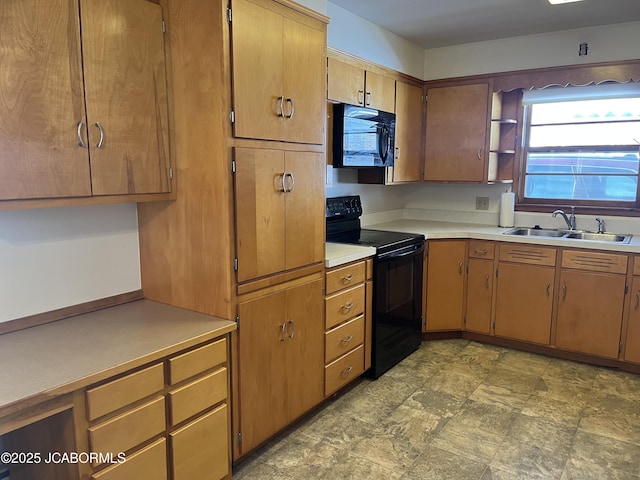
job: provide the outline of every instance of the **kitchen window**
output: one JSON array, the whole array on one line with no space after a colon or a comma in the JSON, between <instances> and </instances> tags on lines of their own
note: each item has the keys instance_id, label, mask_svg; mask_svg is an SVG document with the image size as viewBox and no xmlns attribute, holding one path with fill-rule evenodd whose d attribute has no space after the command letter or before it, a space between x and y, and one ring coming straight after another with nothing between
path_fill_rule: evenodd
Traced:
<instances>
[{"instance_id":1,"label":"kitchen window","mask_svg":"<svg viewBox=\"0 0 640 480\"><path fill-rule=\"evenodd\" d=\"M602 207L636 208L640 205L638 191L640 159L640 83L631 83L578 87L552 88L524 92L525 116L523 142L523 174L520 193L523 204L565 204Z\"/></svg>"}]
</instances>

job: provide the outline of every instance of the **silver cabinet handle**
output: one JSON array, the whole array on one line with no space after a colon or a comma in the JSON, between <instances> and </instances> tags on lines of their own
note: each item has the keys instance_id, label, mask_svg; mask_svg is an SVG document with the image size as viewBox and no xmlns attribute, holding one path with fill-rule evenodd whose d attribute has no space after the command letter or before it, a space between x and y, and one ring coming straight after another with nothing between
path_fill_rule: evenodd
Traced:
<instances>
[{"instance_id":1,"label":"silver cabinet handle","mask_svg":"<svg viewBox=\"0 0 640 480\"><path fill-rule=\"evenodd\" d=\"M636 301L635 304L634 309L638 309L638 308L640 305L640 297L638 293L636 293L635 296Z\"/></svg>"},{"instance_id":2,"label":"silver cabinet handle","mask_svg":"<svg viewBox=\"0 0 640 480\"><path fill-rule=\"evenodd\" d=\"M290 331L289 336L290 339L293 339L295 334L295 324L293 321L289 320L288 323L290 327Z\"/></svg>"},{"instance_id":3,"label":"silver cabinet handle","mask_svg":"<svg viewBox=\"0 0 640 480\"><path fill-rule=\"evenodd\" d=\"M104 141L104 132L103 128L99 122L96 122L95 125L99 130L100 134L100 138L98 144L95 146L100 149L103 147Z\"/></svg>"},{"instance_id":4,"label":"silver cabinet handle","mask_svg":"<svg viewBox=\"0 0 640 480\"><path fill-rule=\"evenodd\" d=\"M462 274L463 272L463 261L460 261L459 264L459 273Z\"/></svg>"},{"instance_id":5,"label":"silver cabinet handle","mask_svg":"<svg viewBox=\"0 0 640 480\"><path fill-rule=\"evenodd\" d=\"M567 293L567 286L565 285L562 286L563 294L563 300L566 299Z\"/></svg>"},{"instance_id":6,"label":"silver cabinet handle","mask_svg":"<svg viewBox=\"0 0 640 480\"><path fill-rule=\"evenodd\" d=\"M284 190L286 191L285 192L289 193L293 191L295 186L295 179L293 173L286 173L285 176L291 179L291 183L289 188Z\"/></svg>"},{"instance_id":7,"label":"silver cabinet handle","mask_svg":"<svg viewBox=\"0 0 640 480\"><path fill-rule=\"evenodd\" d=\"M482 160L482 155L483 147L479 148L479 149L477 153L477 156L478 160Z\"/></svg>"},{"instance_id":8,"label":"silver cabinet handle","mask_svg":"<svg viewBox=\"0 0 640 480\"><path fill-rule=\"evenodd\" d=\"M355 306L354 303L350 303L346 305L343 305L341 308L341 310L345 310L348 311L352 309Z\"/></svg>"},{"instance_id":9,"label":"silver cabinet handle","mask_svg":"<svg viewBox=\"0 0 640 480\"><path fill-rule=\"evenodd\" d=\"M294 113L294 103L292 99L291 98L287 98L286 101L290 106L290 113L284 116L287 118L290 119L293 117Z\"/></svg>"},{"instance_id":10,"label":"silver cabinet handle","mask_svg":"<svg viewBox=\"0 0 640 480\"><path fill-rule=\"evenodd\" d=\"M279 104L279 108L280 112L278 114L279 117L284 117L284 96L279 96L278 99Z\"/></svg>"},{"instance_id":11,"label":"silver cabinet handle","mask_svg":"<svg viewBox=\"0 0 640 480\"><path fill-rule=\"evenodd\" d=\"M357 93L357 103L360 104L364 105L364 90L358 90ZM362 101L361 99L362 97Z\"/></svg>"},{"instance_id":12,"label":"silver cabinet handle","mask_svg":"<svg viewBox=\"0 0 640 480\"><path fill-rule=\"evenodd\" d=\"M400 158L400 149L399 147L395 147L395 158L396 160Z\"/></svg>"},{"instance_id":13,"label":"silver cabinet handle","mask_svg":"<svg viewBox=\"0 0 640 480\"><path fill-rule=\"evenodd\" d=\"M488 253L488 250L484 249L474 249L474 253L478 254L485 255Z\"/></svg>"},{"instance_id":14,"label":"silver cabinet handle","mask_svg":"<svg viewBox=\"0 0 640 480\"><path fill-rule=\"evenodd\" d=\"M546 287L546 297L549 297L550 293L550 283L548 283Z\"/></svg>"},{"instance_id":15,"label":"silver cabinet handle","mask_svg":"<svg viewBox=\"0 0 640 480\"><path fill-rule=\"evenodd\" d=\"M345 345L349 343L349 342L353 340L353 335L350 335L346 337L342 339L341 338L341 343L345 344Z\"/></svg>"},{"instance_id":16,"label":"silver cabinet handle","mask_svg":"<svg viewBox=\"0 0 640 480\"><path fill-rule=\"evenodd\" d=\"M287 327L286 323L282 323L281 325L280 323L280 340L281 342L285 342L286 340L286 327Z\"/></svg>"},{"instance_id":17,"label":"silver cabinet handle","mask_svg":"<svg viewBox=\"0 0 640 480\"><path fill-rule=\"evenodd\" d=\"M372 96L371 92L367 92L366 95L367 100L366 105L369 106L372 104Z\"/></svg>"},{"instance_id":18,"label":"silver cabinet handle","mask_svg":"<svg viewBox=\"0 0 640 480\"><path fill-rule=\"evenodd\" d=\"M285 193L287 192L286 183L286 172L282 172L284 173L280 174L282 186L281 188L281 192Z\"/></svg>"},{"instance_id":19,"label":"silver cabinet handle","mask_svg":"<svg viewBox=\"0 0 640 480\"><path fill-rule=\"evenodd\" d=\"M489 280L490 275L488 273L485 278L485 284L487 289L491 288L490 287Z\"/></svg>"},{"instance_id":20,"label":"silver cabinet handle","mask_svg":"<svg viewBox=\"0 0 640 480\"><path fill-rule=\"evenodd\" d=\"M81 120L77 125L77 134L78 138L79 146L86 148L86 144L84 141L82 134L83 123Z\"/></svg>"},{"instance_id":21,"label":"silver cabinet handle","mask_svg":"<svg viewBox=\"0 0 640 480\"><path fill-rule=\"evenodd\" d=\"M353 369L353 367L351 366L349 366L347 367L341 371L341 376L344 377L348 376L351 372Z\"/></svg>"},{"instance_id":22,"label":"silver cabinet handle","mask_svg":"<svg viewBox=\"0 0 640 480\"><path fill-rule=\"evenodd\" d=\"M354 277L354 275L352 274L349 275L342 278L343 283L346 283L351 281Z\"/></svg>"}]
</instances>

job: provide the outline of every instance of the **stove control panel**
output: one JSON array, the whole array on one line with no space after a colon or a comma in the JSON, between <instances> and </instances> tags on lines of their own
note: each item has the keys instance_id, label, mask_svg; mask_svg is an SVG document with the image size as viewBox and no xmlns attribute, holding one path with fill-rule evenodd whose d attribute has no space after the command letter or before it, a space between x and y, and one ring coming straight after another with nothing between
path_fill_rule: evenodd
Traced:
<instances>
[{"instance_id":1,"label":"stove control panel","mask_svg":"<svg viewBox=\"0 0 640 480\"><path fill-rule=\"evenodd\" d=\"M326 219L335 218L356 218L362 216L362 205L359 195L354 195L352 196L346 196L327 198L326 201Z\"/></svg>"}]
</instances>

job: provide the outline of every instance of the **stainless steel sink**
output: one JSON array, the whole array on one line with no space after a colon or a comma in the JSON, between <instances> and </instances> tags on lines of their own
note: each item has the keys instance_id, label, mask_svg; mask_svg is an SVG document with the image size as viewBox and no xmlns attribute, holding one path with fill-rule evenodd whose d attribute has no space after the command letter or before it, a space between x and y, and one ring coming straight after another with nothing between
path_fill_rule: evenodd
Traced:
<instances>
[{"instance_id":1,"label":"stainless steel sink","mask_svg":"<svg viewBox=\"0 0 640 480\"><path fill-rule=\"evenodd\" d=\"M538 228L518 227L514 228L514 229L504 232L505 235L530 236L560 237L565 236L568 232L567 230Z\"/></svg>"},{"instance_id":2,"label":"stainless steel sink","mask_svg":"<svg viewBox=\"0 0 640 480\"><path fill-rule=\"evenodd\" d=\"M584 231L575 231L563 229L550 229L540 228L516 227L503 233L507 235L537 237L549 237L561 239L565 239L591 241L607 242L614 243L622 243L626 244L630 242L633 235L609 233L599 233Z\"/></svg>"},{"instance_id":3,"label":"stainless steel sink","mask_svg":"<svg viewBox=\"0 0 640 480\"><path fill-rule=\"evenodd\" d=\"M572 239L592 241L612 242L619 243L629 243L632 237L631 235L627 235L610 233L576 232L569 232L565 238Z\"/></svg>"}]
</instances>

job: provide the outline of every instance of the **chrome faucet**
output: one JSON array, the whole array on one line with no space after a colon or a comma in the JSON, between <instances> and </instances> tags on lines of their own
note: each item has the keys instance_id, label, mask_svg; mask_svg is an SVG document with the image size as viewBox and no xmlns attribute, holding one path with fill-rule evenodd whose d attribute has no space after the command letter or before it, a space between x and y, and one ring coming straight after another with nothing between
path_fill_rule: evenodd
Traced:
<instances>
[{"instance_id":1,"label":"chrome faucet","mask_svg":"<svg viewBox=\"0 0 640 480\"><path fill-rule=\"evenodd\" d=\"M575 230L576 226L575 207L571 207L571 215L569 216L568 217L564 211L559 209L554 211L552 214L552 216L554 219L557 215L561 215L567 224L569 230Z\"/></svg>"},{"instance_id":2,"label":"chrome faucet","mask_svg":"<svg viewBox=\"0 0 640 480\"><path fill-rule=\"evenodd\" d=\"M604 220L598 217L595 219L598 223L598 229L597 233L605 233L605 224Z\"/></svg>"}]
</instances>

